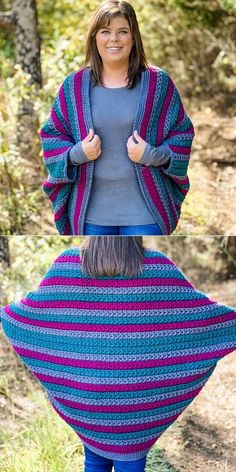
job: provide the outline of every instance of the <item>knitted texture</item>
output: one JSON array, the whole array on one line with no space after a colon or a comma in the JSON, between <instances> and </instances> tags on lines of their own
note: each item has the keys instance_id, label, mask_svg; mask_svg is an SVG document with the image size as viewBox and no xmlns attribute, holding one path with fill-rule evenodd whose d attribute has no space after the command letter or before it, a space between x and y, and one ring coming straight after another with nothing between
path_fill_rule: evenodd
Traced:
<instances>
[{"instance_id":1,"label":"knitted texture","mask_svg":"<svg viewBox=\"0 0 236 472\"><path fill-rule=\"evenodd\" d=\"M133 460L143 457L155 442L199 393L211 375L218 360L236 348L236 313L234 309L211 300L192 286L171 260L161 253L145 250L142 275L132 277L121 276L92 278L82 274L78 247L67 250L58 257L42 281L38 289L20 301L2 308L2 321L4 331L16 352L35 375L47 391L49 399L57 412L76 432L87 447L105 457L118 460Z\"/></svg>"},{"instance_id":2,"label":"knitted texture","mask_svg":"<svg viewBox=\"0 0 236 472\"><path fill-rule=\"evenodd\" d=\"M154 66L150 66L141 73L141 83L139 100L132 133L136 128L140 135L144 139L152 146L167 145L171 155L169 165L156 167L134 163L140 190L151 213L162 230L163 234L171 234L175 228L179 220L182 203L189 189L189 182L187 171L194 131L192 123L184 110L178 91L172 80L164 70ZM43 149L44 162L48 172L48 177L43 186L44 191L52 203L56 228L60 234L84 234L84 226L86 211L93 181L94 161L87 162L77 166L73 165L69 159L69 153L75 144L84 139L91 128L96 132L93 125L90 101L90 68L84 68L67 76L56 97L49 117L40 132Z\"/></svg>"}]
</instances>

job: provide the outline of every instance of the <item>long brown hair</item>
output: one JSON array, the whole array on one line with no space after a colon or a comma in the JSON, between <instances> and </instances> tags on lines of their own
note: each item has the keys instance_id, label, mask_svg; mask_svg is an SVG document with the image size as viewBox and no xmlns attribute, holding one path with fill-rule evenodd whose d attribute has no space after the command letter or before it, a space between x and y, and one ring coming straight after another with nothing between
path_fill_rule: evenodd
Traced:
<instances>
[{"instance_id":1,"label":"long brown hair","mask_svg":"<svg viewBox=\"0 0 236 472\"><path fill-rule=\"evenodd\" d=\"M90 25L86 45L86 51L85 66L91 67L91 77L97 85L104 85L102 78L102 60L99 54L96 43L96 35L99 29L106 27L110 24L111 19L118 16L123 16L128 21L134 43L129 57L128 80L128 88L133 88L140 77L142 71L148 67L148 62L145 54L136 14L132 6L128 2L124 1L110 0L112 1L105 1L100 4L95 11Z\"/></svg>"},{"instance_id":2,"label":"long brown hair","mask_svg":"<svg viewBox=\"0 0 236 472\"><path fill-rule=\"evenodd\" d=\"M81 259L83 272L93 277L100 276L114 276L118 275L133 276L140 274L142 271L142 261L144 253L144 249L142 241L142 236L89 236L81 247Z\"/></svg>"}]
</instances>

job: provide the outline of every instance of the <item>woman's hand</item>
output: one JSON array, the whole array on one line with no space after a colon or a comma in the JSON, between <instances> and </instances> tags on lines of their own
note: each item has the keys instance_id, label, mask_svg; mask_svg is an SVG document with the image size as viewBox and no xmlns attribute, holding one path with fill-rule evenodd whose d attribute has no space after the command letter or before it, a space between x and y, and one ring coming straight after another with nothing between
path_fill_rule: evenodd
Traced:
<instances>
[{"instance_id":1,"label":"woman's hand","mask_svg":"<svg viewBox=\"0 0 236 472\"><path fill-rule=\"evenodd\" d=\"M85 139L81 141L83 151L89 160L95 160L100 156L101 152L101 141L98 135L94 134L94 130L90 129L88 134Z\"/></svg>"},{"instance_id":2,"label":"woman's hand","mask_svg":"<svg viewBox=\"0 0 236 472\"><path fill-rule=\"evenodd\" d=\"M134 132L134 136L136 140L137 140L137 143L134 142L133 137L133 136L130 136L127 142L127 146L128 154L129 158L134 162L139 163L141 159L145 149L147 142L143 139L141 137L138 133L136 129Z\"/></svg>"}]
</instances>

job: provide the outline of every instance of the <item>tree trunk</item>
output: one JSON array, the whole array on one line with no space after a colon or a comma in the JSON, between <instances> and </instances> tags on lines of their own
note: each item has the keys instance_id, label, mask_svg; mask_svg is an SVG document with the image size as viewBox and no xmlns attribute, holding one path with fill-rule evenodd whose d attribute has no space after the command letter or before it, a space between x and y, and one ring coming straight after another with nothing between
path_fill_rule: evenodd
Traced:
<instances>
[{"instance_id":1,"label":"tree trunk","mask_svg":"<svg viewBox=\"0 0 236 472\"><path fill-rule=\"evenodd\" d=\"M8 237L4 236L0 236L0 264L2 269L7 269L5 268L10 267L10 258L9 245L9 241Z\"/></svg>"},{"instance_id":2,"label":"tree trunk","mask_svg":"<svg viewBox=\"0 0 236 472\"><path fill-rule=\"evenodd\" d=\"M231 278L236 278L236 236L229 236L224 238L223 243L223 249L226 255L227 261L228 273L228 277Z\"/></svg>"},{"instance_id":3,"label":"tree trunk","mask_svg":"<svg viewBox=\"0 0 236 472\"><path fill-rule=\"evenodd\" d=\"M14 38L16 58L16 62L26 74L29 74L29 79L27 85L35 85L36 92L42 85L40 54L40 39L38 31L37 10L36 0L14 0L12 4L12 10L7 12L0 12L0 26L7 31L14 31ZM26 161L23 182L27 187L27 193L34 188L38 188L39 182L39 177L42 169L39 154L41 148L38 133L39 124L38 119L34 111L34 102L30 99L20 98L17 117L17 125L16 140L19 147L21 157Z\"/></svg>"}]
</instances>

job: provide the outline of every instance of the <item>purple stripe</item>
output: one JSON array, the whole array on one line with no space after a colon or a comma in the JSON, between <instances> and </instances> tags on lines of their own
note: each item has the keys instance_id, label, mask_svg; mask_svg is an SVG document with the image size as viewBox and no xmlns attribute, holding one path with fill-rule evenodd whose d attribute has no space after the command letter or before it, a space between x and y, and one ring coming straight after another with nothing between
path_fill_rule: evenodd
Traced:
<instances>
[{"instance_id":1,"label":"purple stripe","mask_svg":"<svg viewBox=\"0 0 236 472\"><path fill-rule=\"evenodd\" d=\"M169 206L171 210L172 216L174 220L174 226L175 228L178 222L179 217L178 215L175 207L170 196L166 186L166 176L165 176L163 171L161 167L160 170L160 176L162 180L164 188L165 188L168 200Z\"/></svg>"},{"instance_id":2,"label":"purple stripe","mask_svg":"<svg viewBox=\"0 0 236 472\"><path fill-rule=\"evenodd\" d=\"M176 364L180 364L204 361L206 360L220 358L234 351L234 348L229 348L191 355L171 357L170 358L149 360L145 361L129 361L123 362L115 361L117 362L101 361L90 361L75 359L64 358L60 356L51 355L22 348L13 345L14 348L18 355L53 363L58 364L81 368L92 369L114 370L141 369L154 368L162 366L171 366Z\"/></svg>"},{"instance_id":3,"label":"purple stripe","mask_svg":"<svg viewBox=\"0 0 236 472\"><path fill-rule=\"evenodd\" d=\"M59 97L61 109L63 117L65 120L67 127L71 133L70 121L69 123L69 121L67 107L65 95L64 90L64 86L62 85L59 91Z\"/></svg>"},{"instance_id":4,"label":"purple stripe","mask_svg":"<svg viewBox=\"0 0 236 472\"><path fill-rule=\"evenodd\" d=\"M174 179L175 182L180 184L183 185L189 185L189 178L185 176L184 175L184 179L183 177L175 176ZM178 189L181 190L181 188Z\"/></svg>"},{"instance_id":5,"label":"purple stripe","mask_svg":"<svg viewBox=\"0 0 236 472\"><path fill-rule=\"evenodd\" d=\"M48 375L35 372L34 373L40 381L61 385L85 391L100 392L124 392L135 391L148 390L155 389L168 386L179 385L185 384L196 380L202 378L202 373L196 375L192 375L185 377L168 379L153 381L139 383L107 385L100 385L76 381L64 378L56 377L52 375Z\"/></svg>"},{"instance_id":6,"label":"purple stripe","mask_svg":"<svg viewBox=\"0 0 236 472\"><path fill-rule=\"evenodd\" d=\"M114 453L122 453L126 455L133 452L136 453L136 452L145 450L151 447L162 433L161 433L153 439L134 445L128 445L126 444L121 446L109 445L93 440L89 439L80 433L77 433L80 438L86 442L86 443L91 445L102 451L106 451Z\"/></svg>"},{"instance_id":7,"label":"purple stripe","mask_svg":"<svg viewBox=\"0 0 236 472\"><path fill-rule=\"evenodd\" d=\"M161 400L157 400L152 402L143 402L138 404L118 405L100 405L85 404L80 402L76 402L69 400L64 399L60 399L55 396L55 399L64 405L74 408L77 408L83 411L95 412L104 413L119 413L140 411L142 412L170 405L188 400L193 398L199 393L203 386L197 388L190 392L185 393L174 397Z\"/></svg>"},{"instance_id":8,"label":"purple stripe","mask_svg":"<svg viewBox=\"0 0 236 472\"><path fill-rule=\"evenodd\" d=\"M59 119L56 114L55 110L53 108L51 111L51 117L54 123L54 124L58 131L59 131L63 134L67 134L68 132L64 127Z\"/></svg>"},{"instance_id":9,"label":"purple stripe","mask_svg":"<svg viewBox=\"0 0 236 472\"><path fill-rule=\"evenodd\" d=\"M182 102L180 102L180 106L177 120L177 123L181 123L183 121L184 117L184 110Z\"/></svg>"},{"instance_id":10,"label":"purple stripe","mask_svg":"<svg viewBox=\"0 0 236 472\"><path fill-rule=\"evenodd\" d=\"M28 299L26 298L21 300L21 304L37 308L69 308L97 310L134 310L147 309L185 308L189 308L202 306L206 306L212 304L217 304L215 302L204 297L204 298L193 300L176 300L158 301L160 300L152 301L124 302L106 302L74 300L40 300L42 301ZM182 325L196 326L196 322L183 322ZM135 328L135 325L130 326L131 330ZM179 323L173 323L171 326L177 325ZM124 328L123 326L120 328L123 333ZM163 323L163 326L170 326L167 324ZM149 330L152 325L149 325L148 331ZM203 323L204 319L199 321ZM61 325L68 325L61 323L63 324L57 323ZM141 329L145 329L143 325ZM220 316L215 319L220 319ZM45 328L47 323L45 321Z\"/></svg>"},{"instance_id":11,"label":"purple stripe","mask_svg":"<svg viewBox=\"0 0 236 472\"><path fill-rule=\"evenodd\" d=\"M160 426L167 425L171 423L179 416L179 412L176 414L159 420L151 421L148 423L141 423L137 425L127 425L121 426L117 425L113 426L108 426L110 425L105 426L100 424L98 425L94 424L90 425L89 423L85 423L79 420L77 420L66 415L56 408L57 407L53 404L55 410L64 421L75 426L84 428L88 430L107 433L114 433L114 428L116 433L130 433L143 430L144 431Z\"/></svg>"},{"instance_id":12,"label":"purple stripe","mask_svg":"<svg viewBox=\"0 0 236 472\"><path fill-rule=\"evenodd\" d=\"M169 218L165 209L156 185L153 179L150 169L144 166L142 166L142 174L148 190L152 200L160 214L161 214L162 218L165 223L167 231L167 234L170 234L170 227Z\"/></svg>"},{"instance_id":13,"label":"purple stripe","mask_svg":"<svg viewBox=\"0 0 236 472\"><path fill-rule=\"evenodd\" d=\"M191 147L177 146L169 144L169 146L173 152L181 154L186 154L186 155L190 154L191 150Z\"/></svg>"},{"instance_id":14,"label":"purple stripe","mask_svg":"<svg viewBox=\"0 0 236 472\"><path fill-rule=\"evenodd\" d=\"M54 221L57 222L63 215L64 214L67 203L65 202L61 208L56 212L55 211L54 217Z\"/></svg>"},{"instance_id":15,"label":"purple stripe","mask_svg":"<svg viewBox=\"0 0 236 472\"><path fill-rule=\"evenodd\" d=\"M58 189L58 186L52 194L51 193L50 199L53 203L56 199L60 191L61 187L61 185ZM55 216L54 219L55 221Z\"/></svg>"},{"instance_id":16,"label":"purple stripe","mask_svg":"<svg viewBox=\"0 0 236 472\"><path fill-rule=\"evenodd\" d=\"M80 165L80 180L76 190L77 193L76 198L75 208L73 220L74 230L74 234L77 235L79 234L79 223L82 204L85 192L86 186L87 168L87 164L85 163Z\"/></svg>"},{"instance_id":17,"label":"purple stripe","mask_svg":"<svg viewBox=\"0 0 236 472\"><path fill-rule=\"evenodd\" d=\"M87 135L87 133L85 121L83 112L82 93L82 82L84 70L82 71L78 71L74 76L74 95L76 102L76 108L77 112L78 122L80 125L81 136L81 140L83 140Z\"/></svg>"},{"instance_id":18,"label":"purple stripe","mask_svg":"<svg viewBox=\"0 0 236 472\"><path fill-rule=\"evenodd\" d=\"M70 142L70 146L65 146L63 147L50 150L45 150L44 153L44 157L46 158L56 156L61 154L65 152L70 148L72 144Z\"/></svg>"},{"instance_id":19,"label":"purple stripe","mask_svg":"<svg viewBox=\"0 0 236 472\"><path fill-rule=\"evenodd\" d=\"M161 264L174 265L173 262L165 257L146 257L143 259L143 263L146 264ZM80 263L81 261L81 259L79 255L78 256L72 255L61 255L56 259L56 263L61 262L67 262Z\"/></svg>"},{"instance_id":20,"label":"purple stripe","mask_svg":"<svg viewBox=\"0 0 236 472\"><path fill-rule=\"evenodd\" d=\"M119 279L104 279L106 280L98 279L87 279L72 277L65 277L54 276L42 280L40 286L50 286L61 285L65 286L70 285L76 286L107 287L133 287L142 286L140 287L149 286L179 286L192 287L192 285L185 279L166 278L160 279L161 278L138 279L129 279L125 280Z\"/></svg>"},{"instance_id":21,"label":"purple stripe","mask_svg":"<svg viewBox=\"0 0 236 472\"><path fill-rule=\"evenodd\" d=\"M167 91L158 122L157 133L156 142L158 146L162 143L166 116L168 108L170 104L173 94L174 89L174 85L171 79L169 79L169 81Z\"/></svg>"},{"instance_id":22,"label":"purple stripe","mask_svg":"<svg viewBox=\"0 0 236 472\"><path fill-rule=\"evenodd\" d=\"M146 100L146 104L143 118L142 119L140 130L140 135L144 140L146 135L148 126L149 123L153 105L156 87L157 77L158 73L156 70L148 69L150 70L149 75L149 83L147 95Z\"/></svg>"}]
</instances>

